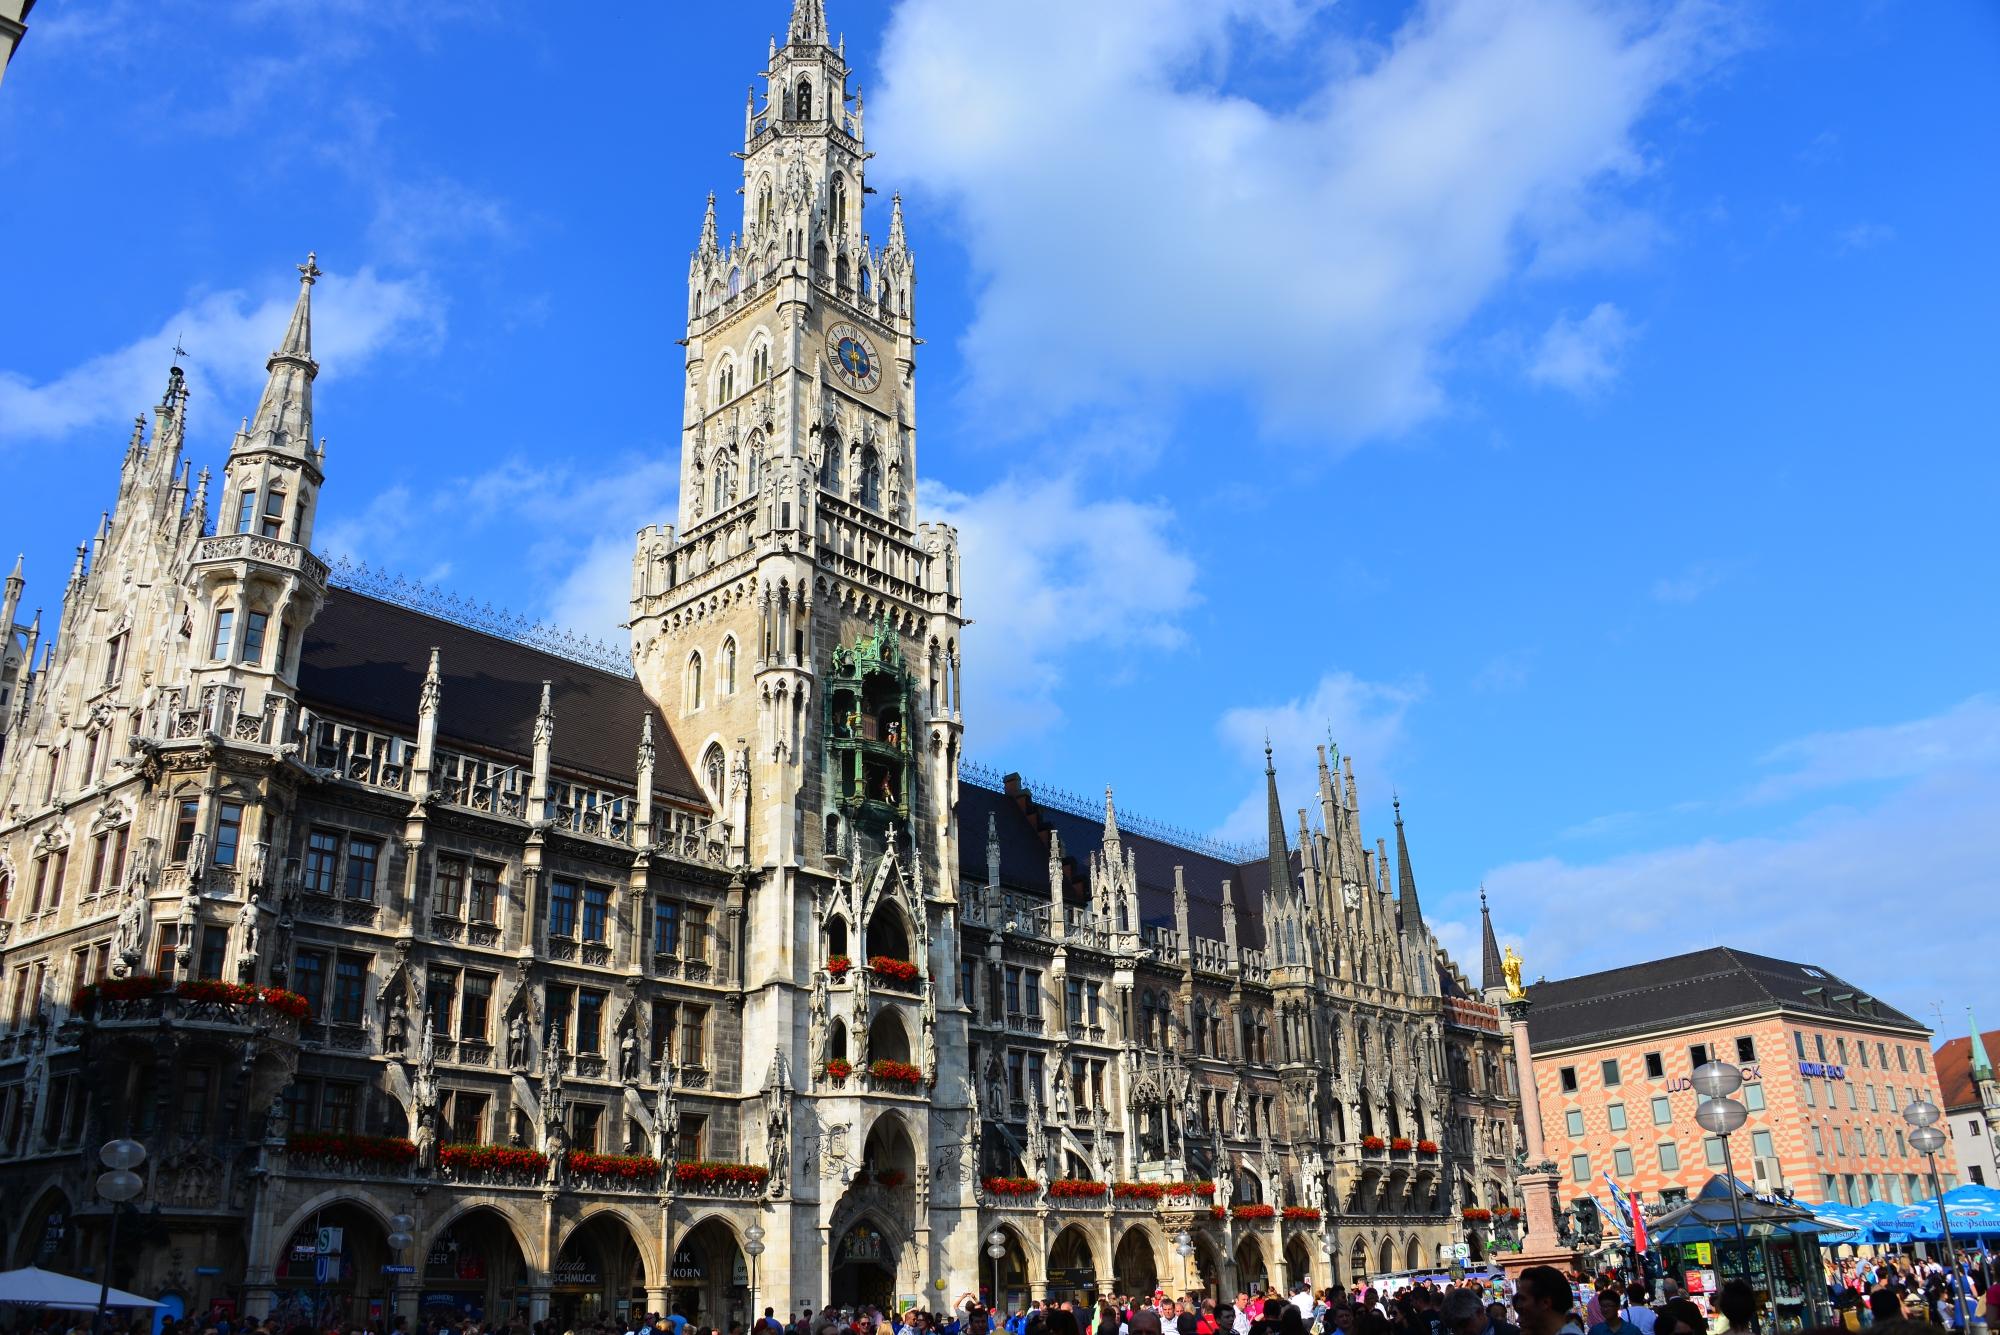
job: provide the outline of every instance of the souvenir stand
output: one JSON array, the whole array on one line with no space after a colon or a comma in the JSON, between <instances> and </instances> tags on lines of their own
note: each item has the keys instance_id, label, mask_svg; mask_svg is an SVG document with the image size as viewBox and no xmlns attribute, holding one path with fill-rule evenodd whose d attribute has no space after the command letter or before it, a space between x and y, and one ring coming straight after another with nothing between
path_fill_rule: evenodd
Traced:
<instances>
[{"instance_id":1,"label":"souvenir stand","mask_svg":"<svg viewBox=\"0 0 2000 1335\"><path fill-rule=\"evenodd\" d=\"M1666 1273L1681 1281L1688 1293L1706 1299L1726 1281L1743 1278L1757 1294L1763 1318L1778 1332L1800 1331L1834 1324L1818 1246L1827 1226L1807 1208L1782 1197L1754 1194L1739 1181L1733 1184L1718 1174L1688 1203L1656 1218L1649 1227L1652 1242L1662 1250Z\"/></svg>"}]
</instances>

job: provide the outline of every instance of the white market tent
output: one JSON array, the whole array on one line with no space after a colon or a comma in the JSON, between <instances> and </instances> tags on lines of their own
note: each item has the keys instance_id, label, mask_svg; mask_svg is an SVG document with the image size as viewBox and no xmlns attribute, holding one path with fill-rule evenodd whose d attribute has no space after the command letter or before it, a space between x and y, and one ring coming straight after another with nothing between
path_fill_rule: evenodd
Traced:
<instances>
[{"instance_id":1,"label":"white market tent","mask_svg":"<svg viewBox=\"0 0 2000 1335\"><path fill-rule=\"evenodd\" d=\"M101 1286L97 1282L32 1267L0 1272L0 1305L67 1310L96 1310ZM107 1306L114 1308L156 1308L162 1305L153 1300L113 1288L108 1291Z\"/></svg>"}]
</instances>

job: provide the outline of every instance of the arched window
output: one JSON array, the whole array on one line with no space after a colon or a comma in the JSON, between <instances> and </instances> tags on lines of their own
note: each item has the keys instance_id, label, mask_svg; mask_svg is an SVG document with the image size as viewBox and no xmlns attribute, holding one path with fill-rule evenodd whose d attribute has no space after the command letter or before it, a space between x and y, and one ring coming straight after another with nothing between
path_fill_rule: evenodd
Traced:
<instances>
[{"instance_id":1,"label":"arched window","mask_svg":"<svg viewBox=\"0 0 2000 1335\"><path fill-rule=\"evenodd\" d=\"M719 744L711 743L704 754L702 766L703 779L711 800L719 805L723 800L726 776L726 763L723 751Z\"/></svg>"},{"instance_id":2,"label":"arched window","mask_svg":"<svg viewBox=\"0 0 2000 1335\"><path fill-rule=\"evenodd\" d=\"M756 221L760 229L769 227L773 219L773 203L772 188L769 178L765 177L759 183L756 199Z\"/></svg>"},{"instance_id":3,"label":"arched window","mask_svg":"<svg viewBox=\"0 0 2000 1335\"><path fill-rule=\"evenodd\" d=\"M872 277L870 272L865 266L860 270L859 291L862 297L866 298L870 296L872 287Z\"/></svg>"},{"instance_id":4,"label":"arched window","mask_svg":"<svg viewBox=\"0 0 2000 1335\"><path fill-rule=\"evenodd\" d=\"M734 637L728 637L723 643L721 651L721 688L724 695L734 695L737 687L737 645Z\"/></svg>"},{"instance_id":5,"label":"arched window","mask_svg":"<svg viewBox=\"0 0 2000 1335\"><path fill-rule=\"evenodd\" d=\"M831 194L829 214L833 229L837 232L844 230L847 223L847 194L843 177L836 175L831 184Z\"/></svg>"},{"instance_id":6,"label":"arched window","mask_svg":"<svg viewBox=\"0 0 2000 1335\"><path fill-rule=\"evenodd\" d=\"M685 699L688 710L699 710L703 703L703 665L699 651L691 654L688 662Z\"/></svg>"},{"instance_id":7,"label":"arched window","mask_svg":"<svg viewBox=\"0 0 2000 1335\"><path fill-rule=\"evenodd\" d=\"M851 271L849 262L844 254L836 261L835 272L835 278L836 286L844 291L850 287Z\"/></svg>"},{"instance_id":8,"label":"arched window","mask_svg":"<svg viewBox=\"0 0 2000 1335\"><path fill-rule=\"evenodd\" d=\"M744 494L748 496L757 493L761 482L762 446L753 446L747 457L745 467Z\"/></svg>"},{"instance_id":9,"label":"arched window","mask_svg":"<svg viewBox=\"0 0 2000 1335\"><path fill-rule=\"evenodd\" d=\"M761 384L768 378L770 370L770 350L768 345L760 345L752 352L752 384Z\"/></svg>"},{"instance_id":10,"label":"arched window","mask_svg":"<svg viewBox=\"0 0 2000 1335\"><path fill-rule=\"evenodd\" d=\"M733 501L735 482L735 455L730 449L717 452L713 467L712 510L717 513Z\"/></svg>"},{"instance_id":11,"label":"arched window","mask_svg":"<svg viewBox=\"0 0 2000 1335\"><path fill-rule=\"evenodd\" d=\"M842 490L842 469L841 465L842 447L838 437L829 434L826 439L825 449L820 476L821 485L828 490L839 494Z\"/></svg>"},{"instance_id":12,"label":"arched window","mask_svg":"<svg viewBox=\"0 0 2000 1335\"><path fill-rule=\"evenodd\" d=\"M813 252L813 267L815 272L824 277L827 273L829 254L828 249L824 241L815 244Z\"/></svg>"},{"instance_id":13,"label":"arched window","mask_svg":"<svg viewBox=\"0 0 2000 1335\"><path fill-rule=\"evenodd\" d=\"M812 117L812 102L813 92L810 79L801 79L797 87L795 110L797 119L809 121Z\"/></svg>"},{"instance_id":14,"label":"arched window","mask_svg":"<svg viewBox=\"0 0 2000 1335\"><path fill-rule=\"evenodd\" d=\"M881 475L879 456L871 446L863 451L859 481L861 503L872 508L879 508L880 503Z\"/></svg>"},{"instance_id":15,"label":"arched window","mask_svg":"<svg viewBox=\"0 0 2000 1335\"><path fill-rule=\"evenodd\" d=\"M734 397L733 387L734 383L733 370L733 363L725 362L718 377L718 393L717 400L718 404L726 403Z\"/></svg>"},{"instance_id":16,"label":"arched window","mask_svg":"<svg viewBox=\"0 0 2000 1335\"><path fill-rule=\"evenodd\" d=\"M733 298L740 293L742 286L742 272L739 266L732 266L729 273L727 289L728 296Z\"/></svg>"}]
</instances>

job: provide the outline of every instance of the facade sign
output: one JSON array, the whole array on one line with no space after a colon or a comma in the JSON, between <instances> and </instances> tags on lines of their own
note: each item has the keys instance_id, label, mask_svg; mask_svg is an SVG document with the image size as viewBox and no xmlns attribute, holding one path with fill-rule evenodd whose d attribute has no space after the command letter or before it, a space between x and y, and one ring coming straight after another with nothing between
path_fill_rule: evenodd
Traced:
<instances>
[{"instance_id":1,"label":"facade sign","mask_svg":"<svg viewBox=\"0 0 2000 1335\"><path fill-rule=\"evenodd\" d=\"M1843 1080L1848 1078L1845 1065L1816 1062L1799 1062L1798 1067L1799 1073L1804 1076L1825 1078L1831 1080Z\"/></svg>"},{"instance_id":2,"label":"facade sign","mask_svg":"<svg viewBox=\"0 0 2000 1335\"><path fill-rule=\"evenodd\" d=\"M683 1246L675 1252L670 1271L670 1278L676 1281L688 1280L698 1281L706 1278L705 1268L689 1247Z\"/></svg>"},{"instance_id":3,"label":"facade sign","mask_svg":"<svg viewBox=\"0 0 2000 1335\"><path fill-rule=\"evenodd\" d=\"M1665 1090L1669 1093L1679 1092L1692 1089L1691 1076L1677 1076L1665 1082ZM1758 1063L1748 1063L1740 1065L1739 1069L1746 1084L1761 1082L1761 1071Z\"/></svg>"}]
</instances>

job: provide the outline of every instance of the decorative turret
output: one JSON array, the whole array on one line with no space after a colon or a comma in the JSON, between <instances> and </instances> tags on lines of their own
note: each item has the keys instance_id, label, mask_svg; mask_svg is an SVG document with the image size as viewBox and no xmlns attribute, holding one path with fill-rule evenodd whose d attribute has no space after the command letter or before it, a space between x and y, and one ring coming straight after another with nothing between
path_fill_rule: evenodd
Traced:
<instances>
[{"instance_id":1,"label":"decorative turret","mask_svg":"<svg viewBox=\"0 0 2000 1335\"><path fill-rule=\"evenodd\" d=\"M231 453L252 449L285 453L298 460L308 460L312 454L313 426L311 387L319 367L312 357L310 291L321 273L311 252L298 268L301 276L299 293L284 338L267 362L268 381L247 432L239 437Z\"/></svg>"},{"instance_id":2,"label":"decorative turret","mask_svg":"<svg viewBox=\"0 0 2000 1335\"><path fill-rule=\"evenodd\" d=\"M828 32L823 0L794 0L791 22L788 30L787 45L809 45L826 46L828 37Z\"/></svg>"},{"instance_id":3,"label":"decorative turret","mask_svg":"<svg viewBox=\"0 0 2000 1335\"><path fill-rule=\"evenodd\" d=\"M1399 797L1392 797L1397 849L1398 901L1398 925L1406 935L1420 934L1423 927L1422 917L1401 814Z\"/></svg>"},{"instance_id":4,"label":"decorative turret","mask_svg":"<svg viewBox=\"0 0 2000 1335\"><path fill-rule=\"evenodd\" d=\"M1275 775L1272 746L1267 738L1265 747L1267 788L1267 861L1270 877L1268 893L1272 900L1289 904L1295 899L1294 886L1284 820Z\"/></svg>"},{"instance_id":5,"label":"decorative turret","mask_svg":"<svg viewBox=\"0 0 2000 1335\"><path fill-rule=\"evenodd\" d=\"M1490 1001L1505 994L1506 988L1503 960L1493 925L1484 885L1480 889L1482 928L1482 956L1480 985L1482 993Z\"/></svg>"}]
</instances>

